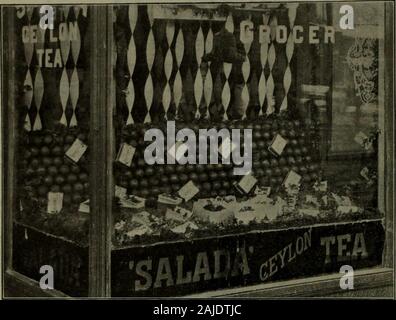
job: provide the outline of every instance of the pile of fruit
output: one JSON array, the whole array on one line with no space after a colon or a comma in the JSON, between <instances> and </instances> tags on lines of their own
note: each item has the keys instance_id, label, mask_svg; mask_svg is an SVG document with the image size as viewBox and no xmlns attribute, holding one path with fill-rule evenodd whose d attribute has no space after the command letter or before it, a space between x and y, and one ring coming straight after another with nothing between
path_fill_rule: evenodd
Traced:
<instances>
[{"instance_id":1,"label":"pile of fruit","mask_svg":"<svg viewBox=\"0 0 396 320\"><path fill-rule=\"evenodd\" d=\"M303 183L313 183L318 180L320 172L319 159L315 129L310 127L301 121L282 118L269 118L253 121L239 120L217 123L201 121L194 123L176 123L176 129L189 128L198 134L198 129L240 129L243 136L243 129L252 129L253 140L252 145L252 173L258 181L258 185L276 190L281 186L288 173L292 170L301 175ZM166 136L166 124L134 124L124 128L119 143L126 143L136 148L131 167L116 163L115 170L116 184L127 189L127 193L147 198L156 198L160 193L174 194L186 183L191 180L201 190L196 197L201 198L231 195L240 196L234 185L243 177L233 174L234 164L222 164L219 156L219 164L169 164L151 165L147 164L144 158L144 151L146 146L152 142L144 142L144 133L151 128L159 128ZM288 141L281 155L272 154L268 149L273 139L278 134Z\"/></svg>"},{"instance_id":2,"label":"pile of fruit","mask_svg":"<svg viewBox=\"0 0 396 320\"><path fill-rule=\"evenodd\" d=\"M65 155L66 152L77 138L87 145L88 134L78 129L67 129L52 131L41 130L43 131L24 132L20 139L21 143L20 148L18 183L21 187L22 191L19 195L23 209L29 209L30 212L47 212L48 192L63 193L63 199L62 212L77 212L80 204L89 198L89 185L88 164L87 160L88 154L88 149L83 155L76 164Z\"/></svg>"}]
</instances>

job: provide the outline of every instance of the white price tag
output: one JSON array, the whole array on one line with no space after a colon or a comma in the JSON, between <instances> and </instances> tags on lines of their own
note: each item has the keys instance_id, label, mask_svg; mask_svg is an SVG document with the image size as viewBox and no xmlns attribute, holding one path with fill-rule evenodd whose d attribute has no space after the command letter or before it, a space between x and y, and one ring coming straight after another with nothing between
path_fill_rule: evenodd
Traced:
<instances>
[{"instance_id":1,"label":"white price tag","mask_svg":"<svg viewBox=\"0 0 396 320\"><path fill-rule=\"evenodd\" d=\"M372 180L369 177L369 169L366 167L365 167L360 171L360 175L365 179L368 181Z\"/></svg>"},{"instance_id":2,"label":"white price tag","mask_svg":"<svg viewBox=\"0 0 396 320\"><path fill-rule=\"evenodd\" d=\"M187 220L192 216L192 212L191 211L180 207L175 207L177 208L171 209L168 208L166 212L165 217L168 220L172 220L181 222L185 222Z\"/></svg>"},{"instance_id":3,"label":"white price tag","mask_svg":"<svg viewBox=\"0 0 396 320\"><path fill-rule=\"evenodd\" d=\"M352 202L350 198L347 196L342 196L341 199L341 204L345 206L352 206Z\"/></svg>"},{"instance_id":4,"label":"white price tag","mask_svg":"<svg viewBox=\"0 0 396 320\"><path fill-rule=\"evenodd\" d=\"M126 197L127 189L116 185L115 188L115 196L121 199L127 198Z\"/></svg>"},{"instance_id":5,"label":"white price tag","mask_svg":"<svg viewBox=\"0 0 396 320\"><path fill-rule=\"evenodd\" d=\"M318 184L318 182L314 184L314 189L315 191L326 192L327 190L328 185L327 181L323 181L319 182Z\"/></svg>"},{"instance_id":6,"label":"white price tag","mask_svg":"<svg viewBox=\"0 0 396 320\"><path fill-rule=\"evenodd\" d=\"M48 195L48 200L47 213L51 214L55 214L60 212L62 210L63 204L63 193L57 192L49 192Z\"/></svg>"},{"instance_id":7,"label":"white price tag","mask_svg":"<svg viewBox=\"0 0 396 320\"><path fill-rule=\"evenodd\" d=\"M85 200L87 201L82 202L79 207L79 212L86 213L90 213L90 209L89 200Z\"/></svg>"},{"instance_id":8,"label":"white price tag","mask_svg":"<svg viewBox=\"0 0 396 320\"><path fill-rule=\"evenodd\" d=\"M77 138L66 152L65 155L69 158L76 163L78 162L87 149L88 147L80 140L78 139Z\"/></svg>"},{"instance_id":9,"label":"white price tag","mask_svg":"<svg viewBox=\"0 0 396 320\"><path fill-rule=\"evenodd\" d=\"M199 191L199 188L195 186L195 185L192 181L188 181L178 192L179 196L185 200L186 202L193 198Z\"/></svg>"},{"instance_id":10,"label":"white price tag","mask_svg":"<svg viewBox=\"0 0 396 320\"><path fill-rule=\"evenodd\" d=\"M336 202L337 205L340 205L342 201L341 197L334 193L332 193L332 196Z\"/></svg>"},{"instance_id":11,"label":"white price tag","mask_svg":"<svg viewBox=\"0 0 396 320\"><path fill-rule=\"evenodd\" d=\"M362 147L366 149L367 150L371 147L371 143L368 142L368 138L366 134L364 132L360 131L354 138L354 141Z\"/></svg>"},{"instance_id":12,"label":"white price tag","mask_svg":"<svg viewBox=\"0 0 396 320\"><path fill-rule=\"evenodd\" d=\"M284 186L287 188L291 188L292 186L296 186L300 185L300 182L302 177L294 171L292 169L288 174L284 181Z\"/></svg>"},{"instance_id":13,"label":"white price tag","mask_svg":"<svg viewBox=\"0 0 396 320\"><path fill-rule=\"evenodd\" d=\"M255 193L256 195L260 195L269 196L271 192L271 187L258 187L257 189L256 187Z\"/></svg>"},{"instance_id":14,"label":"white price tag","mask_svg":"<svg viewBox=\"0 0 396 320\"><path fill-rule=\"evenodd\" d=\"M345 205L338 206L337 211L337 212L342 214L351 213L357 213L359 210L360 209L356 206L346 205Z\"/></svg>"},{"instance_id":15,"label":"white price tag","mask_svg":"<svg viewBox=\"0 0 396 320\"><path fill-rule=\"evenodd\" d=\"M299 209L299 213L303 215L313 216L314 217L318 216L320 212L319 209L315 209L309 208L311 209L306 208L304 209Z\"/></svg>"},{"instance_id":16,"label":"white price tag","mask_svg":"<svg viewBox=\"0 0 396 320\"><path fill-rule=\"evenodd\" d=\"M237 186L240 189L244 192L247 193L249 193L254 186L256 185L257 181L257 179L253 176L251 174L247 174L240 180Z\"/></svg>"},{"instance_id":17,"label":"white price tag","mask_svg":"<svg viewBox=\"0 0 396 320\"><path fill-rule=\"evenodd\" d=\"M129 167L130 167L136 150L134 147L126 143L123 143L120 148L117 156L116 161L117 161Z\"/></svg>"},{"instance_id":18,"label":"white price tag","mask_svg":"<svg viewBox=\"0 0 396 320\"><path fill-rule=\"evenodd\" d=\"M230 155L235 149L237 147L236 144L231 141L229 137L226 137L226 138L222 143L219 149L219 153L222 155L223 159L228 159Z\"/></svg>"},{"instance_id":19,"label":"white price tag","mask_svg":"<svg viewBox=\"0 0 396 320\"><path fill-rule=\"evenodd\" d=\"M187 229L196 230L198 229L198 226L194 223L190 221L187 222L171 229L171 231L175 233L182 234L186 233Z\"/></svg>"},{"instance_id":20,"label":"white price tag","mask_svg":"<svg viewBox=\"0 0 396 320\"><path fill-rule=\"evenodd\" d=\"M274 153L279 156L281 155L287 143L287 140L283 138L280 134L277 134L272 141L271 144L268 149L273 153Z\"/></svg>"}]
</instances>

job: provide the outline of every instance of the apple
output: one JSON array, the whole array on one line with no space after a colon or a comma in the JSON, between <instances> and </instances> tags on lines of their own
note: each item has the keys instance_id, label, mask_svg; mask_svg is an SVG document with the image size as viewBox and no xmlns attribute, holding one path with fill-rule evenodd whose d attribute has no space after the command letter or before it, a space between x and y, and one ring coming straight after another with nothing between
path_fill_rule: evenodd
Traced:
<instances>
[{"instance_id":1,"label":"apple","mask_svg":"<svg viewBox=\"0 0 396 320\"><path fill-rule=\"evenodd\" d=\"M63 176L59 175L58 174L55 178L55 183L59 185L61 185L65 182L65 178Z\"/></svg>"},{"instance_id":2,"label":"apple","mask_svg":"<svg viewBox=\"0 0 396 320\"><path fill-rule=\"evenodd\" d=\"M179 178L180 182L185 183L189 180L189 176L187 174L183 173L179 175Z\"/></svg>"},{"instance_id":3,"label":"apple","mask_svg":"<svg viewBox=\"0 0 396 320\"><path fill-rule=\"evenodd\" d=\"M69 171L69 166L65 164L63 165L61 165L59 169L59 172L64 175L68 174L70 170Z\"/></svg>"},{"instance_id":4,"label":"apple","mask_svg":"<svg viewBox=\"0 0 396 320\"><path fill-rule=\"evenodd\" d=\"M300 148L294 148L293 153L295 154L293 155L300 156L302 153Z\"/></svg>"},{"instance_id":5,"label":"apple","mask_svg":"<svg viewBox=\"0 0 396 320\"><path fill-rule=\"evenodd\" d=\"M53 185L50 187L50 191L53 192L60 192L61 190L59 185Z\"/></svg>"},{"instance_id":6,"label":"apple","mask_svg":"<svg viewBox=\"0 0 396 320\"><path fill-rule=\"evenodd\" d=\"M278 185L281 185L283 183L284 179L284 177L282 176L277 176L279 177L275 178L276 183L274 184Z\"/></svg>"},{"instance_id":7,"label":"apple","mask_svg":"<svg viewBox=\"0 0 396 320\"><path fill-rule=\"evenodd\" d=\"M46 168L43 166L39 166L36 170L36 172L38 175L43 176L46 172Z\"/></svg>"},{"instance_id":8,"label":"apple","mask_svg":"<svg viewBox=\"0 0 396 320\"><path fill-rule=\"evenodd\" d=\"M77 136L78 139L84 142L86 142L87 137L86 134L82 133L79 133Z\"/></svg>"},{"instance_id":9,"label":"apple","mask_svg":"<svg viewBox=\"0 0 396 320\"><path fill-rule=\"evenodd\" d=\"M208 181L209 177L208 174L207 174L204 172L200 173L199 172L198 177L199 181L204 182Z\"/></svg>"},{"instance_id":10,"label":"apple","mask_svg":"<svg viewBox=\"0 0 396 320\"><path fill-rule=\"evenodd\" d=\"M277 159L271 159L270 162L270 166L274 168L278 166L278 162Z\"/></svg>"},{"instance_id":11,"label":"apple","mask_svg":"<svg viewBox=\"0 0 396 320\"><path fill-rule=\"evenodd\" d=\"M76 193L72 195L72 202L76 204L80 204L82 202L82 198L80 194Z\"/></svg>"},{"instance_id":12,"label":"apple","mask_svg":"<svg viewBox=\"0 0 396 320\"><path fill-rule=\"evenodd\" d=\"M152 186L157 186L159 183L160 182L159 179L155 177L151 177L149 180L149 184Z\"/></svg>"},{"instance_id":13,"label":"apple","mask_svg":"<svg viewBox=\"0 0 396 320\"><path fill-rule=\"evenodd\" d=\"M71 165L70 167L70 171L73 173L78 174L80 171L80 167L76 165Z\"/></svg>"},{"instance_id":14,"label":"apple","mask_svg":"<svg viewBox=\"0 0 396 320\"><path fill-rule=\"evenodd\" d=\"M265 170L265 176L270 177L273 175L273 170L269 168L268 168L266 169Z\"/></svg>"},{"instance_id":15,"label":"apple","mask_svg":"<svg viewBox=\"0 0 396 320\"><path fill-rule=\"evenodd\" d=\"M29 150L25 150L24 153L24 159L29 159L32 155L30 151Z\"/></svg>"},{"instance_id":16,"label":"apple","mask_svg":"<svg viewBox=\"0 0 396 320\"><path fill-rule=\"evenodd\" d=\"M170 174L175 172L175 165L166 165L165 168L165 172L168 174Z\"/></svg>"},{"instance_id":17,"label":"apple","mask_svg":"<svg viewBox=\"0 0 396 320\"><path fill-rule=\"evenodd\" d=\"M265 176L261 177L259 180L259 184L262 186L268 186L269 184L269 178Z\"/></svg>"},{"instance_id":18,"label":"apple","mask_svg":"<svg viewBox=\"0 0 396 320\"><path fill-rule=\"evenodd\" d=\"M191 172L189 175L189 179L193 181L194 182L195 182L199 181L199 177L195 172Z\"/></svg>"},{"instance_id":19,"label":"apple","mask_svg":"<svg viewBox=\"0 0 396 320\"><path fill-rule=\"evenodd\" d=\"M41 196L46 196L48 192L48 188L46 186L42 185L41 184L38 188L38 194Z\"/></svg>"},{"instance_id":20,"label":"apple","mask_svg":"<svg viewBox=\"0 0 396 320\"><path fill-rule=\"evenodd\" d=\"M288 164L290 165L294 165L296 162L294 157L288 157Z\"/></svg>"},{"instance_id":21,"label":"apple","mask_svg":"<svg viewBox=\"0 0 396 320\"><path fill-rule=\"evenodd\" d=\"M74 141L75 140L75 136L71 134L67 134L64 139L65 144L72 144Z\"/></svg>"},{"instance_id":22,"label":"apple","mask_svg":"<svg viewBox=\"0 0 396 320\"><path fill-rule=\"evenodd\" d=\"M67 181L70 183L74 183L76 182L78 178L76 177L78 176L72 173L70 173L67 177Z\"/></svg>"},{"instance_id":23,"label":"apple","mask_svg":"<svg viewBox=\"0 0 396 320\"><path fill-rule=\"evenodd\" d=\"M63 163L63 158L59 157L54 157L53 159L53 163L55 166L60 167Z\"/></svg>"},{"instance_id":24,"label":"apple","mask_svg":"<svg viewBox=\"0 0 396 320\"><path fill-rule=\"evenodd\" d=\"M63 147L63 152L65 153L70 149L71 145L72 144L65 144Z\"/></svg>"},{"instance_id":25,"label":"apple","mask_svg":"<svg viewBox=\"0 0 396 320\"><path fill-rule=\"evenodd\" d=\"M59 156L63 154L63 151L61 147L59 146L54 146L51 150L52 155L57 156Z\"/></svg>"},{"instance_id":26,"label":"apple","mask_svg":"<svg viewBox=\"0 0 396 320\"><path fill-rule=\"evenodd\" d=\"M255 169L254 172L256 177L260 177L264 176L265 172L263 169L259 168L257 169Z\"/></svg>"},{"instance_id":27,"label":"apple","mask_svg":"<svg viewBox=\"0 0 396 320\"><path fill-rule=\"evenodd\" d=\"M46 135L45 135L43 140L46 145L50 145L53 141L53 139L52 135L48 134Z\"/></svg>"},{"instance_id":28,"label":"apple","mask_svg":"<svg viewBox=\"0 0 396 320\"><path fill-rule=\"evenodd\" d=\"M274 174L275 176L279 176L283 175L282 169L278 167L276 167L272 170L274 170Z\"/></svg>"},{"instance_id":29,"label":"apple","mask_svg":"<svg viewBox=\"0 0 396 320\"><path fill-rule=\"evenodd\" d=\"M171 174L170 179L170 183L174 184L179 182L179 178L178 175L174 174Z\"/></svg>"},{"instance_id":30,"label":"apple","mask_svg":"<svg viewBox=\"0 0 396 320\"><path fill-rule=\"evenodd\" d=\"M226 171L222 170L224 171L220 171L218 174L218 178L221 180L223 180L227 179L228 176Z\"/></svg>"},{"instance_id":31,"label":"apple","mask_svg":"<svg viewBox=\"0 0 396 320\"><path fill-rule=\"evenodd\" d=\"M42 137L37 135L38 136L34 136L32 140L33 144L37 146L43 145L42 144L43 140Z\"/></svg>"},{"instance_id":32,"label":"apple","mask_svg":"<svg viewBox=\"0 0 396 320\"><path fill-rule=\"evenodd\" d=\"M137 169L135 172L135 177L142 178L144 175L144 170L142 169Z\"/></svg>"},{"instance_id":33,"label":"apple","mask_svg":"<svg viewBox=\"0 0 396 320\"><path fill-rule=\"evenodd\" d=\"M135 189L138 188L139 184L138 180L136 179L132 179L129 181L129 185L130 187Z\"/></svg>"},{"instance_id":34,"label":"apple","mask_svg":"<svg viewBox=\"0 0 396 320\"><path fill-rule=\"evenodd\" d=\"M169 181L169 178L165 175L164 175L160 177L161 183L163 185L167 185Z\"/></svg>"},{"instance_id":35,"label":"apple","mask_svg":"<svg viewBox=\"0 0 396 320\"><path fill-rule=\"evenodd\" d=\"M39 148L35 147L31 147L30 150L31 155L34 156L38 156L40 152Z\"/></svg>"},{"instance_id":36,"label":"apple","mask_svg":"<svg viewBox=\"0 0 396 320\"><path fill-rule=\"evenodd\" d=\"M52 176L57 175L58 171L57 167L55 166L49 166L48 168L48 172L47 170L48 174L50 174Z\"/></svg>"},{"instance_id":37,"label":"apple","mask_svg":"<svg viewBox=\"0 0 396 320\"><path fill-rule=\"evenodd\" d=\"M44 179L44 184L48 186L51 186L53 183L53 178L50 176L46 176Z\"/></svg>"},{"instance_id":38,"label":"apple","mask_svg":"<svg viewBox=\"0 0 396 320\"><path fill-rule=\"evenodd\" d=\"M211 190L211 183L207 182L204 182L202 185L202 189L207 192L210 192Z\"/></svg>"},{"instance_id":39,"label":"apple","mask_svg":"<svg viewBox=\"0 0 396 320\"><path fill-rule=\"evenodd\" d=\"M185 172L186 170L185 171L185 166L183 165L176 165L175 172L176 174L180 174Z\"/></svg>"},{"instance_id":40,"label":"apple","mask_svg":"<svg viewBox=\"0 0 396 320\"><path fill-rule=\"evenodd\" d=\"M73 188L75 192L82 192L84 189L84 187L82 183L75 183Z\"/></svg>"},{"instance_id":41,"label":"apple","mask_svg":"<svg viewBox=\"0 0 396 320\"><path fill-rule=\"evenodd\" d=\"M301 175L303 175L307 174L308 170L306 166L302 165L301 167L300 165L299 171Z\"/></svg>"},{"instance_id":42,"label":"apple","mask_svg":"<svg viewBox=\"0 0 396 320\"><path fill-rule=\"evenodd\" d=\"M149 166L147 167L146 167L145 171L145 175L148 176L150 176L154 174L155 173L153 167Z\"/></svg>"},{"instance_id":43,"label":"apple","mask_svg":"<svg viewBox=\"0 0 396 320\"><path fill-rule=\"evenodd\" d=\"M278 179L274 177L271 177L269 180L269 184L270 186L274 186L278 184Z\"/></svg>"},{"instance_id":44,"label":"apple","mask_svg":"<svg viewBox=\"0 0 396 320\"><path fill-rule=\"evenodd\" d=\"M271 165L269 160L263 160L261 163L262 167L265 168L269 168Z\"/></svg>"},{"instance_id":45,"label":"apple","mask_svg":"<svg viewBox=\"0 0 396 320\"><path fill-rule=\"evenodd\" d=\"M28 167L25 172L26 176L28 176L28 177L33 175L35 173L34 169L33 169L30 167Z\"/></svg>"},{"instance_id":46,"label":"apple","mask_svg":"<svg viewBox=\"0 0 396 320\"><path fill-rule=\"evenodd\" d=\"M289 174L287 173L292 169L288 166L286 166L281 169L282 170L282 174L285 175Z\"/></svg>"},{"instance_id":47,"label":"apple","mask_svg":"<svg viewBox=\"0 0 396 320\"><path fill-rule=\"evenodd\" d=\"M225 180L223 182L222 180L222 185L225 190L226 190L230 189L231 185L231 183L229 181Z\"/></svg>"},{"instance_id":48,"label":"apple","mask_svg":"<svg viewBox=\"0 0 396 320\"><path fill-rule=\"evenodd\" d=\"M148 188L149 186L148 180L144 179L141 179L140 182L139 187L142 188Z\"/></svg>"},{"instance_id":49,"label":"apple","mask_svg":"<svg viewBox=\"0 0 396 320\"><path fill-rule=\"evenodd\" d=\"M72 200L72 197L68 194L64 194L63 197L63 204L66 206L70 205Z\"/></svg>"},{"instance_id":50,"label":"apple","mask_svg":"<svg viewBox=\"0 0 396 320\"><path fill-rule=\"evenodd\" d=\"M214 181L218 178L218 176L217 172L213 171L212 170L209 174L209 180L213 182Z\"/></svg>"},{"instance_id":51,"label":"apple","mask_svg":"<svg viewBox=\"0 0 396 320\"><path fill-rule=\"evenodd\" d=\"M48 157L43 157L42 160L42 164L46 167L50 166L51 165L53 161L52 158Z\"/></svg>"}]
</instances>

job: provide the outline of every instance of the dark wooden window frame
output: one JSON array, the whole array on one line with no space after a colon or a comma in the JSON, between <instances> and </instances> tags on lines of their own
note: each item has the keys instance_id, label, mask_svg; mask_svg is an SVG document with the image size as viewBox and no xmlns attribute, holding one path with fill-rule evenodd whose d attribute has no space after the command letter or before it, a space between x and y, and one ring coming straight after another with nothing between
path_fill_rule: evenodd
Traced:
<instances>
[{"instance_id":1,"label":"dark wooden window frame","mask_svg":"<svg viewBox=\"0 0 396 320\"><path fill-rule=\"evenodd\" d=\"M89 297L111 297L110 286L112 214L112 201L113 189L112 164L114 152L112 93L109 94L113 79L112 74L111 49L113 38L113 11L111 6L93 6L91 12L90 46L96 50L92 58L90 77L91 85L91 114L90 127L92 132L90 144L93 159L106 159L106 161L92 161L91 166L91 193L91 210L89 246ZM2 197L3 201L2 206L3 237L2 248L4 259L2 274L3 285L13 296L66 297L63 293L56 291L42 291L36 282L12 270L12 243L13 213L16 209L15 192L16 159L14 146L17 139L16 113L12 111L15 104L15 52L13 47L15 38L12 32L6 32L14 29L13 15L8 12L10 8L2 7L1 41L2 59L1 67L2 83L2 143L3 151L2 168L3 172ZM209 296L216 297L267 297L310 296L340 293L338 273L297 280L283 281L240 288L214 291L191 297ZM393 201L394 197L395 183L393 174L387 174L386 179L385 202L386 214L385 220L386 238L383 263L381 267L356 271L356 290L386 286L393 286L393 296L395 296L394 250L395 228ZM393 172L394 162L394 129L395 115L393 110L394 92L394 83L388 80L385 84L385 124L385 172ZM392 45L394 37L394 3L385 2L385 26L387 31L384 39L385 59L385 79L394 79L394 49Z\"/></svg>"}]
</instances>

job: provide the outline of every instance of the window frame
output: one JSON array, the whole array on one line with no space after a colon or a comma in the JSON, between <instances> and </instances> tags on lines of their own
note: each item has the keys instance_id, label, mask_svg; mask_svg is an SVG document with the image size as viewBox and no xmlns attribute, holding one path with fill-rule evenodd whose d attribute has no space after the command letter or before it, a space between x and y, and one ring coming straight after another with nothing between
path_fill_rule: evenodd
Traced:
<instances>
[{"instance_id":1,"label":"window frame","mask_svg":"<svg viewBox=\"0 0 396 320\"><path fill-rule=\"evenodd\" d=\"M90 171L100 174L90 176L91 194L91 211L89 245L89 297L111 297L111 257L112 207L114 184L112 173L115 141L113 130L113 109L112 105L114 92L109 89L113 85L111 48L113 39L113 6L91 6L91 32L89 37L90 47L96 49L95 55L92 55L90 78L91 84L91 114L90 125L93 133L89 144L93 151L92 159L106 159L106 161L91 161ZM13 214L16 209L15 193L16 187L16 156L14 147L18 138L16 122L15 101L15 68L13 62L15 58L15 52L13 48L15 37L12 32L5 32L14 28L13 15L7 13L11 8L2 6L2 50L4 50L1 67L3 95L2 104L2 113L3 125L2 134L4 179L3 184L3 250L5 259L2 273L5 286L22 294L30 293L35 296L66 297L63 293L55 291L45 292L40 289L37 282L20 274L12 269L12 244ZM324 295L334 293L339 286L339 274L329 274L328 275L249 286L241 288L212 291L190 297L274 297ZM394 253L395 228L393 198L395 187L394 175L385 175L385 243L382 267L356 271L358 288L374 288L388 284L395 278L394 265ZM394 49L392 44L394 37L394 4L389 2L384 2L385 10L385 37L384 41L385 59L384 75L386 79L393 79ZM391 172L394 164L394 124L396 119L393 108L387 107L385 111L385 173ZM388 80L385 84L384 106L393 106L394 92L394 83ZM395 287L393 282L393 297Z\"/></svg>"}]
</instances>

